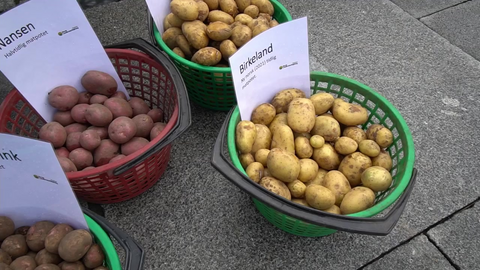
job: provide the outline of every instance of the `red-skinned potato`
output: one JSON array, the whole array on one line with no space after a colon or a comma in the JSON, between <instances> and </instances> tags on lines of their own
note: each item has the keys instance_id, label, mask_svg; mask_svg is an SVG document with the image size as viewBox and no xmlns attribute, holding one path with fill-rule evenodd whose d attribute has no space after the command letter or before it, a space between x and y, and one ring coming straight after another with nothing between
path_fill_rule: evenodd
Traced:
<instances>
[{"instance_id":1,"label":"red-skinned potato","mask_svg":"<svg viewBox=\"0 0 480 270\"><path fill-rule=\"evenodd\" d=\"M131 117L133 116L133 110L129 103L126 100L119 97L112 97L105 101L103 105L107 107L112 113L114 119L120 117L120 116Z\"/></svg>"},{"instance_id":2,"label":"red-skinned potato","mask_svg":"<svg viewBox=\"0 0 480 270\"><path fill-rule=\"evenodd\" d=\"M69 111L58 111L54 113L53 117L53 121L56 122L60 123L63 126L67 126L73 123L74 123L74 121L71 115L71 112Z\"/></svg>"},{"instance_id":3,"label":"red-skinned potato","mask_svg":"<svg viewBox=\"0 0 480 270\"><path fill-rule=\"evenodd\" d=\"M147 114L150 110L149 106L147 104L143 99L136 97L132 97L128 102L132 108L133 110L133 116L135 116L141 114Z\"/></svg>"},{"instance_id":4,"label":"red-skinned potato","mask_svg":"<svg viewBox=\"0 0 480 270\"><path fill-rule=\"evenodd\" d=\"M45 238L45 248L48 252L56 254L58 254L58 247L62 238L67 234L72 231L73 231L73 229L70 225L63 223L59 223L61 224L56 224L49 232Z\"/></svg>"},{"instance_id":5,"label":"red-skinned potato","mask_svg":"<svg viewBox=\"0 0 480 270\"><path fill-rule=\"evenodd\" d=\"M76 172L77 170L76 166L75 165L70 159L63 157L57 157L60 164L64 172Z\"/></svg>"},{"instance_id":6,"label":"red-skinned potato","mask_svg":"<svg viewBox=\"0 0 480 270\"><path fill-rule=\"evenodd\" d=\"M127 156L123 154L119 154L121 155L118 155L113 158L108 162L111 163L112 163L122 159L126 157Z\"/></svg>"},{"instance_id":7,"label":"red-skinned potato","mask_svg":"<svg viewBox=\"0 0 480 270\"><path fill-rule=\"evenodd\" d=\"M45 248L45 239L48 233L55 225L53 222L47 220L43 220L35 223L30 227L27 233L26 238L26 242L31 251L38 252L43 249Z\"/></svg>"},{"instance_id":8,"label":"red-skinned potato","mask_svg":"<svg viewBox=\"0 0 480 270\"><path fill-rule=\"evenodd\" d=\"M101 143L95 150L93 155L94 157L94 165L97 166L101 166L106 164L113 158L118 155L119 155L120 150L120 146L109 139L103 139Z\"/></svg>"},{"instance_id":9,"label":"red-skinned potato","mask_svg":"<svg viewBox=\"0 0 480 270\"><path fill-rule=\"evenodd\" d=\"M84 74L84 75L81 79L81 83L84 88L89 92L93 94L101 94L109 97L114 94L117 90L118 85L115 79L110 75L102 71L90 70Z\"/></svg>"},{"instance_id":10,"label":"red-skinned potato","mask_svg":"<svg viewBox=\"0 0 480 270\"><path fill-rule=\"evenodd\" d=\"M122 144L127 142L135 136L137 129L136 131L136 126L134 121L130 118L123 116L122 116L113 120L109 126L108 129L109 138L114 142L118 144Z\"/></svg>"},{"instance_id":11,"label":"red-skinned potato","mask_svg":"<svg viewBox=\"0 0 480 270\"><path fill-rule=\"evenodd\" d=\"M149 136L150 132L153 127L154 123L151 117L146 114L139 114L132 118L137 128L137 133L136 131L135 137L143 137L145 138Z\"/></svg>"},{"instance_id":12,"label":"red-skinned potato","mask_svg":"<svg viewBox=\"0 0 480 270\"><path fill-rule=\"evenodd\" d=\"M94 268L98 267L102 265L105 258L105 256L101 248L98 244L93 244L84 256L82 260L86 268Z\"/></svg>"},{"instance_id":13,"label":"red-skinned potato","mask_svg":"<svg viewBox=\"0 0 480 270\"><path fill-rule=\"evenodd\" d=\"M67 150L72 151L75 149L79 148L81 147L80 143L80 139L82 132L75 132L71 133L67 136L66 145Z\"/></svg>"},{"instance_id":14,"label":"red-skinned potato","mask_svg":"<svg viewBox=\"0 0 480 270\"><path fill-rule=\"evenodd\" d=\"M68 158L68 156L70 152L69 150L64 147L59 147L61 148L58 148L54 150L57 157L64 157Z\"/></svg>"},{"instance_id":15,"label":"red-skinned potato","mask_svg":"<svg viewBox=\"0 0 480 270\"><path fill-rule=\"evenodd\" d=\"M154 139L165 129L166 125L167 124L160 122L156 122L158 123L154 123L154 124L151 131L150 132L150 140L152 140Z\"/></svg>"},{"instance_id":16,"label":"red-skinned potato","mask_svg":"<svg viewBox=\"0 0 480 270\"><path fill-rule=\"evenodd\" d=\"M69 158L75 165L77 169L77 170L81 170L92 165L93 161L93 156L91 152L85 149L81 148L77 148L70 152L69 157Z\"/></svg>"},{"instance_id":17,"label":"red-skinned potato","mask_svg":"<svg viewBox=\"0 0 480 270\"><path fill-rule=\"evenodd\" d=\"M65 128L67 135L71 133L78 132L82 132L87 129L87 126L83 124L78 123L74 123L65 127Z\"/></svg>"},{"instance_id":18,"label":"red-skinned potato","mask_svg":"<svg viewBox=\"0 0 480 270\"><path fill-rule=\"evenodd\" d=\"M79 97L78 104L89 104L90 99L92 96L92 94L88 92L81 92L80 94L79 92Z\"/></svg>"},{"instance_id":19,"label":"red-skinned potato","mask_svg":"<svg viewBox=\"0 0 480 270\"><path fill-rule=\"evenodd\" d=\"M114 93L111 97L116 97L121 98L125 100L127 100L127 97L125 93L121 91L118 91Z\"/></svg>"},{"instance_id":20,"label":"red-skinned potato","mask_svg":"<svg viewBox=\"0 0 480 270\"><path fill-rule=\"evenodd\" d=\"M103 104L105 100L109 99L108 98L107 96L99 94L96 94L94 95L90 98L90 102L88 103L93 104Z\"/></svg>"},{"instance_id":21,"label":"red-skinned potato","mask_svg":"<svg viewBox=\"0 0 480 270\"><path fill-rule=\"evenodd\" d=\"M102 140L108 138L108 132L107 127L97 127L91 126L86 129L88 130L95 130L98 134Z\"/></svg>"},{"instance_id":22,"label":"red-skinned potato","mask_svg":"<svg viewBox=\"0 0 480 270\"><path fill-rule=\"evenodd\" d=\"M127 155L127 156L133 153L147 145L149 142L148 140L142 137L135 137L126 143L121 145L121 150L122 154Z\"/></svg>"},{"instance_id":23,"label":"red-skinned potato","mask_svg":"<svg viewBox=\"0 0 480 270\"><path fill-rule=\"evenodd\" d=\"M79 98L78 90L71 86L64 85L62 86L58 86L48 93L48 101L51 106L61 111L67 111L72 109L78 102Z\"/></svg>"},{"instance_id":24,"label":"red-skinned potato","mask_svg":"<svg viewBox=\"0 0 480 270\"><path fill-rule=\"evenodd\" d=\"M11 263L9 267L13 270L34 270L36 267L37 266L35 260L29 256L25 255L16 259Z\"/></svg>"},{"instance_id":25,"label":"red-skinned potato","mask_svg":"<svg viewBox=\"0 0 480 270\"><path fill-rule=\"evenodd\" d=\"M101 104L91 104L87 109L85 113L85 118L87 122L94 126L100 127L104 127L109 125L113 119L113 115L111 111L105 106Z\"/></svg>"},{"instance_id":26,"label":"red-skinned potato","mask_svg":"<svg viewBox=\"0 0 480 270\"><path fill-rule=\"evenodd\" d=\"M73 231L72 231L65 235L60 242L58 250L58 253L63 260L67 262L75 262L81 260L83 256L87 253L93 243L93 239L91 233L83 229L78 229Z\"/></svg>"},{"instance_id":27,"label":"red-skinned potato","mask_svg":"<svg viewBox=\"0 0 480 270\"><path fill-rule=\"evenodd\" d=\"M7 253L11 258L11 260L13 260L19 257L26 255L28 252L28 247L26 243L25 236L21 235L10 235L4 239L1 245L1 249Z\"/></svg>"},{"instance_id":28,"label":"red-skinned potato","mask_svg":"<svg viewBox=\"0 0 480 270\"><path fill-rule=\"evenodd\" d=\"M39 134L39 139L44 141L49 142L53 145L54 148L62 147L65 143L67 137L67 133L65 129L60 123L56 122L51 122L46 124L40 129Z\"/></svg>"},{"instance_id":29,"label":"red-skinned potato","mask_svg":"<svg viewBox=\"0 0 480 270\"><path fill-rule=\"evenodd\" d=\"M100 144L102 139L97 131L92 129L88 129L81 133L79 141L81 147L89 151L91 151L98 147Z\"/></svg>"},{"instance_id":30,"label":"red-skinned potato","mask_svg":"<svg viewBox=\"0 0 480 270\"><path fill-rule=\"evenodd\" d=\"M161 109L155 108L156 109L152 109L146 114L151 117L151 118L154 123L163 121L163 111Z\"/></svg>"},{"instance_id":31,"label":"red-skinned potato","mask_svg":"<svg viewBox=\"0 0 480 270\"><path fill-rule=\"evenodd\" d=\"M75 122L83 124L87 124L88 123L85 117L85 114L90 105L86 104L77 104L72 108L71 113L72 118Z\"/></svg>"}]
</instances>

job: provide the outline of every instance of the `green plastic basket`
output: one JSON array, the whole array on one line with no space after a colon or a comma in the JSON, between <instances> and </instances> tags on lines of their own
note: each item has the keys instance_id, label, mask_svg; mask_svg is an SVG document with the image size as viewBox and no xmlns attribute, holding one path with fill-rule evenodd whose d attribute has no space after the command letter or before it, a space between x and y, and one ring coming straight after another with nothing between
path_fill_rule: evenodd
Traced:
<instances>
[{"instance_id":1,"label":"green plastic basket","mask_svg":"<svg viewBox=\"0 0 480 270\"><path fill-rule=\"evenodd\" d=\"M178 56L163 42L161 34L151 18L150 17L149 25L153 43L160 47L172 60L179 70L186 85L191 101L205 108L220 111L229 111L236 103L236 99L231 72L231 68L227 67L219 67L203 66ZM280 23L291 21L292 17L284 6L275 0L270 0L274 7L275 11L273 17Z\"/></svg>"},{"instance_id":2,"label":"green plastic basket","mask_svg":"<svg viewBox=\"0 0 480 270\"><path fill-rule=\"evenodd\" d=\"M113 270L121 270L121 264L117 253L112 241L99 224L94 221L90 216L84 214L87 224L94 237L95 242L101 247L105 255L105 265L108 269Z\"/></svg>"},{"instance_id":3,"label":"green plastic basket","mask_svg":"<svg viewBox=\"0 0 480 270\"><path fill-rule=\"evenodd\" d=\"M348 215L337 215L298 205L268 191L249 179L240 162L235 142L235 131L237 123L241 120L238 107L234 108L228 121L227 140L228 153L235 169L243 175L241 179L235 177L235 171L220 163L216 155L223 155L218 153L224 134L219 134L214 151L213 165L229 180L252 195L254 204L258 210L266 219L277 227L289 233L300 236L316 237L329 235L339 230L365 234L384 235L388 234L397 222L404 208L416 177L416 172L414 168L415 152L413 140L409 128L401 115L390 102L367 86L354 80L339 75L323 72L311 72L311 93L328 92L349 102L360 104L369 111L368 122L361 127L365 130L372 124L379 123L390 129L394 135L393 143L387 150L392 158L393 166L391 172L393 180L390 188L376 196L375 205L366 210ZM380 213L390 206L398 201L387 216L383 218L370 218Z\"/></svg>"}]
</instances>

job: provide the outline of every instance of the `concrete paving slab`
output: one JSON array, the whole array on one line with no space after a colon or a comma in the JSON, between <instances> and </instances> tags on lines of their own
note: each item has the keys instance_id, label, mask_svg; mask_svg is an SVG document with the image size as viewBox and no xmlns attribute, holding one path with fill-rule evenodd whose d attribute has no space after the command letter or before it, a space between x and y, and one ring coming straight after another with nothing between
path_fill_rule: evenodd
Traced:
<instances>
[{"instance_id":1,"label":"concrete paving slab","mask_svg":"<svg viewBox=\"0 0 480 270\"><path fill-rule=\"evenodd\" d=\"M422 18L421 21L452 43L477 59L480 60L480 45L477 38L480 36L480 18L478 15L480 12L480 0L473 0L426 17Z\"/></svg>"},{"instance_id":2,"label":"concrete paving slab","mask_svg":"<svg viewBox=\"0 0 480 270\"><path fill-rule=\"evenodd\" d=\"M413 16L417 19L439 11L458 4L467 1L465 0L390 0L394 3Z\"/></svg>"},{"instance_id":3,"label":"concrete paving slab","mask_svg":"<svg viewBox=\"0 0 480 270\"><path fill-rule=\"evenodd\" d=\"M447 270L453 270L455 269L441 253L428 239L425 235L420 235L404 245L400 246L384 257L362 269L367 270L401 269L406 270L428 269Z\"/></svg>"},{"instance_id":4,"label":"concrete paving slab","mask_svg":"<svg viewBox=\"0 0 480 270\"><path fill-rule=\"evenodd\" d=\"M444 223L437 226L427 232L430 237L456 265L460 267L460 269L477 269L480 264L480 258L477 254L480 249L480 242L477 241L480 234L480 207L478 203L473 208L467 209L459 213L449 220Z\"/></svg>"}]
</instances>

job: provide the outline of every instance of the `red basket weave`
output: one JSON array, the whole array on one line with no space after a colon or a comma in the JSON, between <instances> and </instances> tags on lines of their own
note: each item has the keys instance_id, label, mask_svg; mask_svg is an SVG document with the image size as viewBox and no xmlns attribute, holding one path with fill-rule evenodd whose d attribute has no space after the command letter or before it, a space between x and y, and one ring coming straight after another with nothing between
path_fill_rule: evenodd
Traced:
<instances>
[{"instance_id":1,"label":"red basket weave","mask_svg":"<svg viewBox=\"0 0 480 270\"><path fill-rule=\"evenodd\" d=\"M173 79L172 73L177 72L174 77L179 77L178 70L164 67L172 64L162 62L170 60L163 58L161 62L144 53L128 49L107 48L106 51L131 97L140 97L152 108L160 108L163 112L164 121L167 125L162 133L141 149L121 160L86 171L70 172L66 174L77 197L88 202L100 204L105 204L121 202L140 195L154 185L166 170L170 157L171 143L159 148L159 146L178 124L179 112L178 87L185 87L182 81L179 86L177 78ZM0 132L14 134L32 138L38 138L40 129L46 122L16 89L13 89L0 106ZM135 44L137 48L150 45L141 40L142 46ZM184 128L180 133L187 129L190 124L181 128ZM190 112L189 108L182 108L187 109L188 119ZM186 94L186 89L182 89Z\"/></svg>"}]
</instances>

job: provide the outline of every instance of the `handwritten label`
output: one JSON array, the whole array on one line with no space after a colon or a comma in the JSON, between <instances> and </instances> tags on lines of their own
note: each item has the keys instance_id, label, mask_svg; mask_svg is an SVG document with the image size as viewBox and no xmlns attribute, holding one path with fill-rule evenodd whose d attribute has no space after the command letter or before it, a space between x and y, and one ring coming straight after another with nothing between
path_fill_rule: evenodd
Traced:
<instances>
[{"instance_id":1,"label":"handwritten label","mask_svg":"<svg viewBox=\"0 0 480 270\"><path fill-rule=\"evenodd\" d=\"M303 17L292 21L280 24L262 33L251 40L243 46L233 55L229 58L238 106L240 111L241 120L250 120L252 111L260 104L271 101L275 94L282 90L290 88L298 88L305 92L306 96L309 97L311 92L310 87L310 79L308 37L307 18Z\"/></svg>"},{"instance_id":2,"label":"handwritten label","mask_svg":"<svg viewBox=\"0 0 480 270\"><path fill-rule=\"evenodd\" d=\"M47 95L53 88L62 85L69 85L74 87L80 92L86 91L81 84L81 78L88 70L97 70L105 72L114 77L118 85L118 90L128 95L123 84L105 51L79 5L76 0L36 0L27 2L0 15L0 65L0 69L4 74L46 121L51 121L55 109L48 104Z\"/></svg>"}]
</instances>

